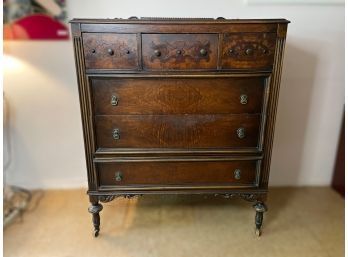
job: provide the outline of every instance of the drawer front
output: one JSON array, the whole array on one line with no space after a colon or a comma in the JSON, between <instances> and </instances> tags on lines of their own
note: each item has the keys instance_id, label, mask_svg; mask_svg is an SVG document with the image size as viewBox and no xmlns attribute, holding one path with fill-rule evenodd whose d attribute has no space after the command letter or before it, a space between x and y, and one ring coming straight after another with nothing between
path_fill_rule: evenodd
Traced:
<instances>
[{"instance_id":1,"label":"drawer front","mask_svg":"<svg viewBox=\"0 0 348 257\"><path fill-rule=\"evenodd\" d=\"M257 147L259 139L260 115L222 115L216 115L115 115L111 116L103 115L95 117L97 145L100 148L232 148Z\"/></svg>"},{"instance_id":2,"label":"drawer front","mask_svg":"<svg viewBox=\"0 0 348 257\"><path fill-rule=\"evenodd\" d=\"M222 62L222 69L258 69L262 68L267 69L271 69L273 65L275 48L276 40L276 33L242 33L244 34L236 33L231 34L224 34L223 37Z\"/></svg>"},{"instance_id":3,"label":"drawer front","mask_svg":"<svg viewBox=\"0 0 348 257\"><path fill-rule=\"evenodd\" d=\"M143 65L144 69L217 69L218 43L218 34L142 34L142 43Z\"/></svg>"},{"instance_id":4,"label":"drawer front","mask_svg":"<svg viewBox=\"0 0 348 257\"><path fill-rule=\"evenodd\" d=\"M87 69L132 69L130 70L138 69L138 62L137 43L136 34L126 34L104 33L83 33L83 41L84 49L85 65Z\"/></svg>"},{"instance_id":5,"label":"drawer front","mask_svg":"<svg viewBox=\"0 0 348 257\"><path fill-rule=\"evenodd\" d=\"M265 77L246 77L244 78L200 78L196 79L156 78L144 78L140 79L124 78L113 79L103 78L96 78L92 80L94 104L94 113L98 115L131 114L207 114L222 113L226 114L231 113L261 113L262 109L265 81Z\"/></svg>"},{"instance_id":6,"label":"drawer front","mask_svg":"<svg viewBox=\"0 0 348 257\"><path fill-rule=\"evenodd\" d=\"M149 162L119 162L97 163L99 183L100 187L113 187L137 185L180 185L184 186L205 185L236 186L256 186L257 182L257 169L258 161L253 160L251 161L179 161Z\"/></svg>"}]
</instances>

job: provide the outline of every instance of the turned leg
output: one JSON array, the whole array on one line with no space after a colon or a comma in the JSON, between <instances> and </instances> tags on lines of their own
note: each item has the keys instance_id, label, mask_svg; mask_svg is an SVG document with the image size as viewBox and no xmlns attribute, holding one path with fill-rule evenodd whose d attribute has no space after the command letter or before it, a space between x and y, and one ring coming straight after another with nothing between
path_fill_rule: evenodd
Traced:
<instances>
[{"instance_id":1,"label":"turned leg","mask_svg":"<svg viewBox=\"0 0 348 257\"><path fill-rule=\"evenodd\" d=\"M88 211L92 214L93 218L92 219L94 227L94 236L97 237L99 233L100 229L100 217L99 213L103 208L103 207L100 203L96 202L92 202L88 209Z\"/></svg>"},{"instance_id":2,"label":"turned leg","mask_svg":"<svg viewBox=\"0 0 348 257\"><path fill-rule=\"evenodd\" d=\"M256 227L255 234L258 236L262 235L261 234L261 230L263 219L263 213L267 211L267 209L266 205L262 202L258 202L252 207L254 207L256 212L255 219L255 223Z\"/></svg>"}]
</instances>

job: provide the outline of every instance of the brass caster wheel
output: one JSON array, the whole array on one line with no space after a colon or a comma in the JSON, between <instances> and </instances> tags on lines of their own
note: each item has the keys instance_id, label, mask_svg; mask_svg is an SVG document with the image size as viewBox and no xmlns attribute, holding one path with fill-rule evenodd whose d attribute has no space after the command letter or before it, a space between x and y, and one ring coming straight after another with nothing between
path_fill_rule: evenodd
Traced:
<instances>
[{"instance_id":1,"label":"brass caster wheel","mask_svg":"<svg viewBox=\"0 0 348 257\"><path fill-rule=\"evenodd\" d=\"M99 233L99 231L94 231L94 237L98 237Z\"/></svg>"},{"instance_id":2,"label":"brass caster wheel","mask_svg":"<svg viewBox=\"0 0 348 257\"><path fill-rule=\"evenodd\" d=\"M255 233L257 237L260 237L261 235L261 230L259 229L255 229Z\"/></svg>"}]
</instances>

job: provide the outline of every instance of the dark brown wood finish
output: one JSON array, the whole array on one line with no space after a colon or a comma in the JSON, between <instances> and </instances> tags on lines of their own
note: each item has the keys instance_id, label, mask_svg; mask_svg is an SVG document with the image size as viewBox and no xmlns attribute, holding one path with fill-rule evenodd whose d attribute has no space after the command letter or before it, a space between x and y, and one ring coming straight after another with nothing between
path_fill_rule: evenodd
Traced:
<instances>
[{"instance_id":1,"label":"dark brown wood finish","mask_svg":"<svg viewBox=\"0 0 348 257\"><path fill-rule=\"evenodd\" d=\"M273 64L275 47L276 39L276 33L233 33L229 34L223 34L222 61L222 69L258 68L271 69Z\"/></svg>"},{"instance_id":2,"label":"dark brown wood finish","mask_svg":"<svg viewBox=\"0 0 348 257\"><path fill-rule=\"evenodd\" d=\"M94 108L94 114L99 115L130 114L200 114L261 113L264 100L265 77L249 77L226 78L164 78L91 78L91 84L93 88ZM111 101L116 98L117 103Z\"/></svg>"},{"instance_id":3,"label":"dark brown wood finish","mask_svg":"<svg viewBox=\"0 0 348 257\"><path fill-rule=\"evenodd\" d=\"M193 33L229 33L240 32L244 33L255 32L259 33L264 32L277 32L278 24L276 23L253 23L249 24L235 23L228 23L220 22L214 23L204 22L206 23L198 22L193 22L190 24L183 22L175 22L155 21L157 22L144 23L140 22L128 23L104 23L106 24L82 23L81 26L81 32L92 32L125 33Z\"/></svg>"},{"instance_id":4,"label":"dark brown wood finish","mask_svg":"<svg viewBox=\"0 0 348 257\"><path fill-rule=\"evenodd\" d=\"M221 115L218 114L214 115L116 115L112 116L108 115L99 115L95 117L97 145L100 148L187 148L227 148L250 147L257 148L258 144L260 124L260 115ZM239 138L238 134L238 128L244 129L244 136ZM116 140L113 136L115 129L118 129L118 137Z\"/></svg>"},{"instance_id":5,"label":"dark brown wood finish","mask_svg":"<svg viewBox=\"0 0 348 257\"><path fill-rule=\"evenodd\" d=\"M97 163L99 179L101 187L112 187L117 190L118 186L153 186L157 185L178 186L214 186L218 185L227 187L231 186L238 187L255 187L257 182L257 161L229 161L219 162L215 161L187 162L189 161L173 162L165 162L128 162Z\"/></svg>"},{"instance_id":6,"label":"dark brown wood finish","mask_svg":"<svg viewBox=\"0 0 348 257\"><path fill-rule=\"evenodd\" d=\"M138 69L138 56L137 41L136 34L126 34L104 33L83 33L84 54L87 69L133 69Z\"/></svg>"},{"instance_id":7,"label":"dark brown wood finish","mask_svg":"<svg viewBox=\"0 0 348 257\"><path fill-rule=\"evenodd\" d=\"M217 69L218 38L218 34L142 34L142 45L143 65L144 69L160 69L164 70L169 69Z\"/></svg>"},{"instance_id":8,"label":"dark brown wood finish","mask_svg":"<svg viewBox=\"0 0 348 257\"><path fill-rule=\"evenodd\" d=\"M99 235L101 204L122 195L128 197L137 195L158 193L195 194L213 194L228 197L238 197L254 202L256 231L259 236L266 205L268 181L285 40L288 21L283 19L254 20L202 19L145 19L76 19L72 21L72 29L85 145L90 203L89 211L93 216L95 236Z\"/></svg>"},{"instance_id":9,"label":"dark brown wood finish","mask_svg":"<svg viewBox=\"0 0 348 257\"><path fill-rule=\"evenodd\" d=\"M265 140L264 145L264 158L262 164L262 169L261 187L267 188L268 186L269 173L270 169L272 151L274 131L276 116L281 77L282 64L286 38L287 24L278 24L277 39L275 51L275 55L273 67L273 72L271 77L269 95L270 100L268 104L267 112L267 117L265 127L265 132L264 136Z\"/></svg>"}]
</instances>

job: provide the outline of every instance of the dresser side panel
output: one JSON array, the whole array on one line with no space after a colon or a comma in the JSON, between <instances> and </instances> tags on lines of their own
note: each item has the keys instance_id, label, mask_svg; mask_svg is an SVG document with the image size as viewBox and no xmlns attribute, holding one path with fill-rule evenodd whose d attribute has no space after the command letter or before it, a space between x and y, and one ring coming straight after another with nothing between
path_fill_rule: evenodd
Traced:
<instances>
[{"instance_id":1,"label":"dresser side panel","mask_svg":"<svg viewBox=\"0 0 348 257\"><path fill-rule=\"evenodd\" d=\"M264 158L262 163L261 174L261 181L260 186L263 188L267 188L269 179L270 168L272 153L273 142L275 126L277 111L278 100L280 87L283 59L285 46L286 36L287 24L278 24L277 37L274 64L274 69L272 75L271 74L269 100L267 112L267 118L265 131L264 146Z\"/></svg>"},{"instance_id":2,"label":"dresser side panel","mask_svg":"<svg viewBox=\"0 0 348 257\"><path fill-rule=\"evenodd\" d=\"M93 154L95 150L93 128L90 102L89 97L89 91L87 77L85 73L85 67L83 53L83 45L82 41L80 28L80 24L75 23L71 25L73 40L74 53L76 70L78 87L81 116L83 132L85 151L86 165L87 169L88 183L89 190L96 190L96 168L93 162Z\"/></svg>"}]
</instances>

